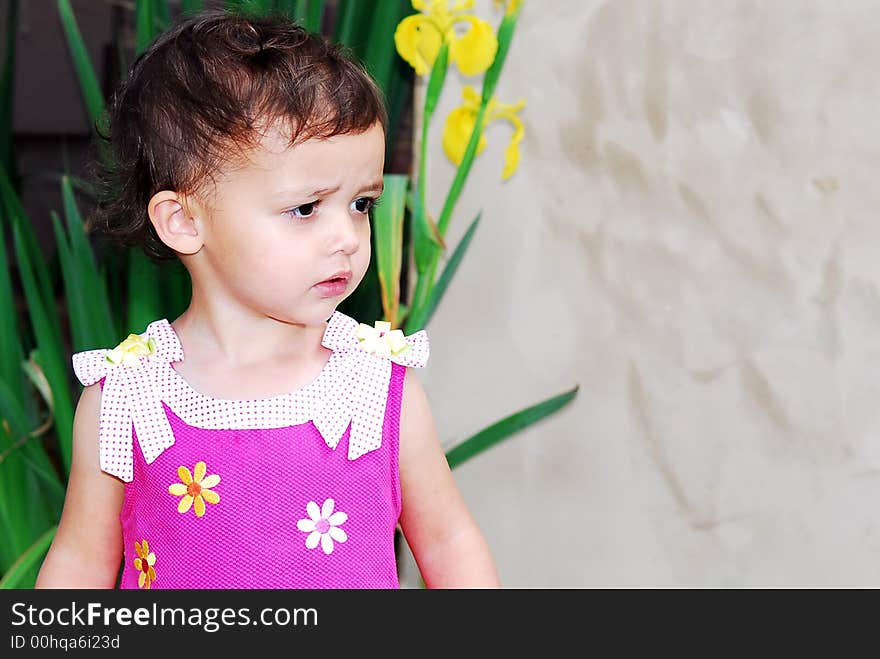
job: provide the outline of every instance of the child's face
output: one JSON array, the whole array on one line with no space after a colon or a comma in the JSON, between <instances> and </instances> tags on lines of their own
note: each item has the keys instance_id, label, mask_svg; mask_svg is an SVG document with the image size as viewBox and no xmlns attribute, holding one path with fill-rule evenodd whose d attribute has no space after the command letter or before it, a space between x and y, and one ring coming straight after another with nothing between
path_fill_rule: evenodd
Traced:
<instances>
[{"instance_id":1,"label":"child's face","mask_svg":"<svg viewBox=\"0 0 880 659\"><path fill-rule=\"evenodd\" d=\"M194 283L205 295L225 297L220 304L238 306L241 310L263 314L286 322L314 324L325 321L340 302L353 292L366 273L371 254L369 208L382 191L385 146L383 129L377 124L363 133L341 135L323 140L310 140L289 149L286 134L271 129L250 155L250 163L220 176L210 207L204 207L200 225L204 245L188 262ZM350 271L350 278L340 287L315 285L343 271Z\"/></svg>"}]
</instances>

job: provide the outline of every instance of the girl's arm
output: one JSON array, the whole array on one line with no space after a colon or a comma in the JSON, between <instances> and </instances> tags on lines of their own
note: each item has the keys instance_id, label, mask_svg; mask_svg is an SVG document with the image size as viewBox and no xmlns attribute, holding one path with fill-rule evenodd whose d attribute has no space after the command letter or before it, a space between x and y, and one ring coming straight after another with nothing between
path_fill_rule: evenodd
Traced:
<instances>
[{"instance_id":1,"label":"girl's arm","mask_svg":"<svg viewBox=\"0 0 880 659\"><path fill-rule=\"evenodd\" d=\"M413 553L426 586L434 588L500 587L500 583L488 546L464 502L452 476L440 443L428 400L420 383L411 369L407 367L401 406L399 464L402 504L400 523L407 542Z\"/></svg>"},{"instance_id":2,"label":"girl's arm","mask_svg":"<svg viewBox=\"0 0 880 659\"><path fill-rule=\"evenodd\" d=\"M113 588L116 584L122 552L122 537L119 516L123 499L124 486L122 482L100 470L98 433L101 395L100 385L96 383L84 389L78 403L74 419L72 465L62 515L56 535L40 570L35 588Z\"/></svg>"}]
</instances>

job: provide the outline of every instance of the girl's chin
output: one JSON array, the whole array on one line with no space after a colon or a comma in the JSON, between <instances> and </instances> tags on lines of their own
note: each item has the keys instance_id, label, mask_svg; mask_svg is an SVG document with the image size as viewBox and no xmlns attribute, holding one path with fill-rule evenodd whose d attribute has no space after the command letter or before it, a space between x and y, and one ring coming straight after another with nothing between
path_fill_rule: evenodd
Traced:
<instances>
[{"instance_id":1,"label":"girl's chin","mask_svg":"<svg viewBox=\"0 0 880 659\"><path fill-rule=\"evenodd\" d=\"M284 315L279 317L289 323L306 326L314 326L323 325L333 316L342 300L338 298L323 300L309 309L303 309L298 313Z\"/></svg>"}]
</instances>

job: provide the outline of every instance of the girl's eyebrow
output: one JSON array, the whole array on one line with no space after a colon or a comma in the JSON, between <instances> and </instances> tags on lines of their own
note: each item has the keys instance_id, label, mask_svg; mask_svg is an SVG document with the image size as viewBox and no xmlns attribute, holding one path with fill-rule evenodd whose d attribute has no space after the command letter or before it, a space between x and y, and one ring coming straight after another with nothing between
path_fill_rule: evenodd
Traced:
<instances>
[{"instance_id":1,"label":"girl's eyebrow","mask_svg":"<svg viewBox=\"0 0 880 659\"><path fill-rule=\"evenodd\" d=\"M374 192L380 194L384 191L384 181L378 180L369 184L360 191L363 192Z\"/></svg>"},{"instance_id":2,"label":"girl's eyebrow","mask_svg":"<svg viewBox=\"0 0 880 659\"><path fill-rule=\"evenodd\" d=\"M322 196L335 193L339 190L339 186L333 186L333 187L313 189L303 188L299 189L289 188L279 190L272 194L273 197L278 197L286 195L301 195L307 197L318 196ZM384 191L384 183L381 179L376 181L372 182L361 188L360 192L374 192L380 194Z\"/></svg>"}]
</instances>

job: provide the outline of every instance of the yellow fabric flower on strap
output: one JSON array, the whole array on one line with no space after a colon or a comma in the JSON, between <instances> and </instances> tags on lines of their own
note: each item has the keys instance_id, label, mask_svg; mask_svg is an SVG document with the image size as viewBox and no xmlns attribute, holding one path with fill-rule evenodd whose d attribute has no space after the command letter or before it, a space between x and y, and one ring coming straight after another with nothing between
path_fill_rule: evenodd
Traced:
<instances>
[{"instance_id":1,"label":"yellow fabric flower on strap","mask_svg":"<svg viewBox=\"0 0 880 659\"><path fill-rule=\"evenodd\" d=\"M463 104L448 114L445 126L442 141L447 157L456 165L460 164L475 125L481 102L481 97L473 87L465 86L463 90ZM514 126L514 132L505 152L505 164L501 178L505 180L511 177L518 167L520 160L519 145L524 135L524 126L517 114L525 105L525 99L515 104L500 103L493 96L488 103L482 129L483 133L488 125L494 120L506 120ZM481 133L476 152L477 156L485 149L487 142L486 136Z\"/></svg>"},{"instance_id":2,"label":"yellow fabric flower on strap","mask_svg":"<svg viewBox=\"0 0 880 659\"><path fill-rule=\"evenodd\" d=\"M141 357L150 356L156 352L156 343L154 339L145 335L129 334L130 335L115 348L106 354L105 360L111 364L116 365L121 365L125 367L131 367L137 365Z\"/></svg>"},{"instance_id":3,"label":"yellow fabric flower on strap","mask_svg":"<svg viewBox=\"0 0 880 659\"><path fill-rule=\"evenodd\" d=\"M391 330L391 323L386 321L376 321L374 328L360 322L357 332L357 337L363 350L369 353L388 358L401 356L411 349L401 329Z\"/></svg>"},{"instance_id":4,"label":"yellow fabric flower on strap","mask_svg":"<svg viewBox=\"0 0 880 659\"><path fill-rule=\"evenodd\" d=\"M424 13L406 17L398 25L394 37L397 50L401 57L413 67L418 75L427 74L433 65L442 43L449 43L449 59L457 65L462 74L470 76L485 72L493 62L498 48L497 38L491 25L484 20L463 12L473 8L474 0L455 0L450 8L450 0L412 0L413 8ZM467 29L460 37L456 27L460 24L465 24Z\"/></svg>"},{"instance_id":5,"label":"yellow fabric flower on strap","mask_svg":"<svg viewBox=\"0 0 880 659\"><path fill-rule=\"evenodd\" d=\"M217 504L221 496L209 488L216 486L221 480L219 475L213 474L206 477L206 465L205 461L198 461L195 466L192 475L186 466L180 466L177 473L183 483L175 483L169 486L168 490L170 494L182 497L178 505L178 513L185 514L193 507L197 517L202 517L206 510L205 501L212 504Z\"/></svg>"}]
</instances>

